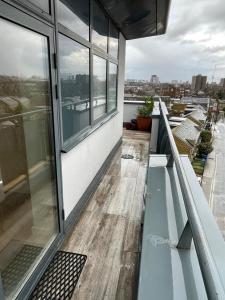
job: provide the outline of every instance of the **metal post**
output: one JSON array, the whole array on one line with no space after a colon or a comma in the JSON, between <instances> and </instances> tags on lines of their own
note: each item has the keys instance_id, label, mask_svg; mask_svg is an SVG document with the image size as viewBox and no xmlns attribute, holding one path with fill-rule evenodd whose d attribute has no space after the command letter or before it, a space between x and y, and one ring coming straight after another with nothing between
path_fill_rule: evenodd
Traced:
<instances>
[{"instance_id":1,"label":"metal post","mask_svg":"<svg viewBox=\"0 0 225 300\"><path fill-rule=\"evenodd\" d=\"M167 163L167 167L173 167L174 163L174 160L172 152L169 154L169 158Z\"/></svg>"},{"instance_id":2,"label":"metal post","mask_svg":"<svg viewBox=\"0 0 225 300\"><path fill-rule=\"evenodd\" d=\"M192 239L192 235L191 228L189 222L188 220L179 239L179 241L177 247L179 249L190 249L191 247Z\"/></svg>"}]
</instances>

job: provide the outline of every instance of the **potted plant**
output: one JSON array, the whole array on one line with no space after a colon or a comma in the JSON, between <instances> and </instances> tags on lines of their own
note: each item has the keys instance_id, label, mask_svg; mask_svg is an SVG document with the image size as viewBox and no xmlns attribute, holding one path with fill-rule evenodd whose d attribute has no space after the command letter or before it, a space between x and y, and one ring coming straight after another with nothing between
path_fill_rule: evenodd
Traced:
<instances>
[{"instance_id":1,"label":"potted plant","mask_svg":"<svg viewBox=\"0 0 225 300\"><path fill-rule=\"evenodd\" d=\"M146 99L145 97L145 102L144 106L140 107L138 107L137 114L137 126L138 130L144 131L148 131L150 129L151 123L151 115L154 105L153 99L151 97L147 97Z\"/></svg>"}]
</instances>

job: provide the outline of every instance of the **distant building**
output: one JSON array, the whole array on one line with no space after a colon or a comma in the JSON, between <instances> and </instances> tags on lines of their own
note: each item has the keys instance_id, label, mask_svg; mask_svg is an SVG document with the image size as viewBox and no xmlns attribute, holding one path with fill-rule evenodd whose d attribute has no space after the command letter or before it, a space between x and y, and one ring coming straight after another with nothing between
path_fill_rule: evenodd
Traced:
<instances>
[{"instance_id":1,"label":"distant building","mask_svg":"<svg viewBox=\"0 0 225 300\"><path fill-rule=\"evenodd\" d=\"M221 78L220 82L220 86L224 87L225 89L225 78Z\"/></svg>"},{"instance_id":2,"label":"distant building","mask_svg":"<svg viewBox=\"0 0 225 300\"><path fill-rule=\"evenodd\" d=\"M170 120L172 126L170 127L175 127L172 131L178 150L180 154L187 154L191 160L195 155L196 151L196 147L198 143L201 130L205 124L207 112L204 109L204 108L199 105L195 107L195 110L190 113L186 115L186 118L177 118L171 117ZM178 123L176 127L175 125L176 121Z\"/></svg>"},{"instance_id":3,"label":"distant building","mask_svg":"<svg viewBox=\"0 0 225 300\"><path fill-rule=\"evenodd\" d=\"M208 110L208 109L210 105L210 98L208 97L184 97L181 99L182 103L187 104L198 105L202 105L200 106L204 107L204 109Z\"/></svg>"},{"instance_id":4,"label":"distant building","mask_svg":"<svg viewBox=\"0 0 225 300\"><path fill-rule=\"evenodd\" d=\"M192 76L192 83L191 87L193 91L198 91L202 90L202 91L206 89L207 76L203 76L200 74L199 74L195 76Z\"/></svg>"},{"instance_id":5,"label":"distant building","mask_svg":"<svg viewBox=\"0 0 225 300\"><path fill-rule=\"evenodd\" d=\"M182 122L179 126L176 127L172 130L173 134L177 147L178 150L180 154L184 154L188 155L191 160L194 156L195 154L195 150L200 134L200 127L198 127L196 123L191 120L187 118L186 119L186 120Z\"/></svg>"},{"instance_id":6,"label":"distant building","mask_svg":"<svg viewBox=\"0 0 225 300\"><path fill-rule=\"evenodd\" d=\"M164 96L168 96L174 98L180 98L184 97L185 91L186 90L182 87L177 86L173 85L167 85L169 86L161 87L161 95Z\"/></svg>"},{"instance_id":7,"label":"distant building","mask_svg":"<svg viewBox=\"0 0 225 300\"><path fill-rule=\"evenodd\" d=\"M175 116L179 117L183 116L186 108L186 104L180 103L173 103L172 107L171 108L170 114L171 116Z\"/></svg>"},{"instance_id":8,"label":"distant building","mask_svg":"<svg viewBox=\"0 0 225 300\"><path fill-rule=\"evenodd\" d=\"M205 124L207 117L207 111L203 108L204 107L200 105L196 105L195 107L194 105L194 110L191 112L185 115L185 117L189 118L191 120L197 124L197 125L201 127Z\"/></svg>"},{"instance_id":9,"label":"distant building","mask_svg":"<svg viewBox=\"0 0 225 300\"><path fill-rule=\"evenodd\" d=\"M159 77L156 75L152 75L151 78L150 83L155 84L159 84Z\"/></svg>"}]
</instances>

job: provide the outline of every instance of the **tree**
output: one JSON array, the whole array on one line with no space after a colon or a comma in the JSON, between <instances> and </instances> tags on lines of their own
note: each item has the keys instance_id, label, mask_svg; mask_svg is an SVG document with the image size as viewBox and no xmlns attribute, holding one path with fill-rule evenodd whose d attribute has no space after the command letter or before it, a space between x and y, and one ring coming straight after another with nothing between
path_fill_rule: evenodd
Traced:
<instances>
[{"instance_id":1,"label":"tree","mask_svg":"<svg viewBox=\"0 0 225 300\"><path fill-rule=\"evenodd\" d=\"M211 142L206 142L204 143L200 143L198 146L198 153L200 156L204 155L208 155L213 149Z\"/></svg>"},{"instance_id":2,"label":"tree","mask_svg":"<svg viewBox=\"0 0 225 300\"><path fill-rule=\"evenodd\" d=\"M224 92L221 90L220 89L217 93L217 98L220 100L224 99Z\"/></svg>"},{"instance_id":3,"label":"tree","mask_svg":"<svg viewBox=\"0 0 225 300\"><path fill-rule=\"evenodd\" d=\"M203 143L210 142L212 138L212 133L208 130L203 130L200 134L202 144Z\"/></svg>"}]
</instances>

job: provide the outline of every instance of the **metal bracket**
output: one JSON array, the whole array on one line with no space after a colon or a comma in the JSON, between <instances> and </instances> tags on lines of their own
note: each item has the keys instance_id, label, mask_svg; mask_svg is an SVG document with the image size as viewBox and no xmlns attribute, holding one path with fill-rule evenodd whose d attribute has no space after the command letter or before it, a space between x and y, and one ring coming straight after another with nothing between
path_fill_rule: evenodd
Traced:
<instances>
[{"instance_id":1,"label":"metal bracket","mask_svg":"<svg viewBox=\"0 0 225 300\"><path fill-rule=\"evenodd\" d=\"M178 249L189 249L191 248L192 238L192 234L190 224L188 220L179 239L177 246Z\"/></svg>"}]
</instances>

